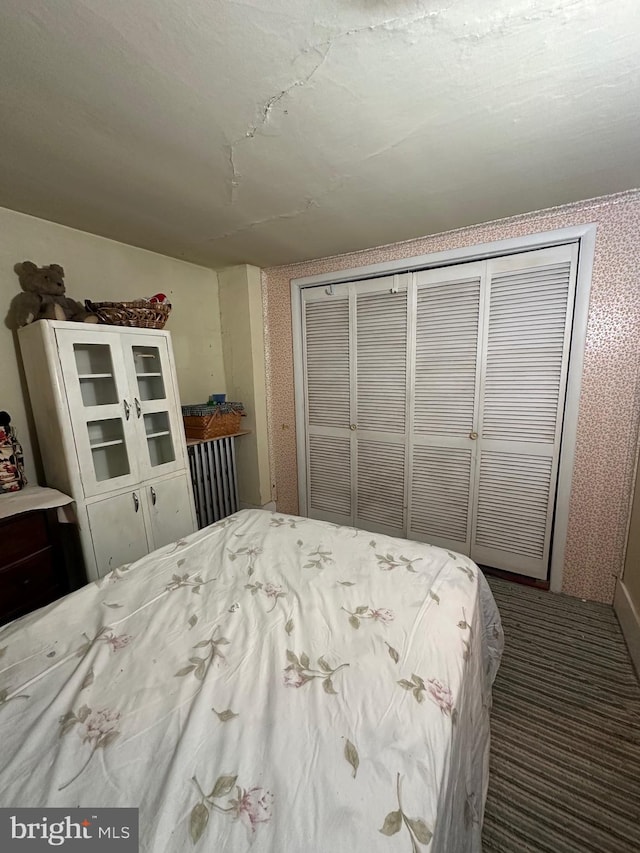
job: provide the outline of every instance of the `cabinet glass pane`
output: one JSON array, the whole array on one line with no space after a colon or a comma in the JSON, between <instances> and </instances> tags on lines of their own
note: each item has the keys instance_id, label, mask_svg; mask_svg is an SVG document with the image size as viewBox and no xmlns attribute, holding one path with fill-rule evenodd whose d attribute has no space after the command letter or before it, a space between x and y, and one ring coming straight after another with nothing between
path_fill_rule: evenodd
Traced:
<instances>
[{"instance_id":1,"label":"cabinet glass pane","mask_svg":"<svg viewBox=\"0 0 640 853\"><path fill-rule=\"evenodd\" d=\"M156 466L175 461L175 455L170 426L169 415L167 411L154 413L144 415L144 421L151 466Z\"/></svg>"},{"instance_id":2,"label":"cabinet glass pane","mask_svg":"<svg viewBox=\"0 0 640 853\"><path fill-rule=\"evenodd\" d=\"M132 346L140 400L145 401L162 399L166 397L159 350L157 347L145 346Z\"/></svg>"},{"instance_id":3,"label":"cabinet glass pane","mask_svg":"<svg viewBox=\"0 0 640 853\"><path fill-rule=\"evenodd\" d=\"M110 346L103 344L87 344L76 343L73 348L84 407L106 405L118 402L117 388L114 377Z\"/></svg>"},{"instance_id":4,"label":"cabinet glass pane","mask_svg":"<svg viewBox=\"0 0 640 853\"><path fill-rule=\"evenodd\" d=\"M96 480L102 481L130 474L130 469L124 437L124 433L122 420L118 418L87 422L87 428L93 461Z\"/></svg>"}]
</instances>

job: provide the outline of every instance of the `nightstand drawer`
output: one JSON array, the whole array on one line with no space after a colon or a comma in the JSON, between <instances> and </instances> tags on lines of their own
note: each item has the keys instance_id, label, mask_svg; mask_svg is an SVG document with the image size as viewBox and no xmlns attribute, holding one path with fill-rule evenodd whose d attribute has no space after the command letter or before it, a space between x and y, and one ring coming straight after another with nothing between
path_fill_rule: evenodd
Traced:
<instances>
[{"instance_id":1,"label":"nightstand drawer","mask_svg":"<svg viewBox=\"0 0 640 853\"><path fill-rule=\"evenodd\" d=\"M51 548L45 549L4 569L0 569L0 622L8 620L41 606L53 600L63 593L58 576L56 573Z\"/></svg>"},{"instance_id":2,"label":"nightstand drawer","mask_svg":"<svg viewBox=\"0 0 640 853\"><path fill-rule=\"evenodd\" d=\"M46 518L44 512L32 512L26 514L7 518L0 521L0 569L35 553L45 548L50 544Z\"/></svg>"}]
</instances>

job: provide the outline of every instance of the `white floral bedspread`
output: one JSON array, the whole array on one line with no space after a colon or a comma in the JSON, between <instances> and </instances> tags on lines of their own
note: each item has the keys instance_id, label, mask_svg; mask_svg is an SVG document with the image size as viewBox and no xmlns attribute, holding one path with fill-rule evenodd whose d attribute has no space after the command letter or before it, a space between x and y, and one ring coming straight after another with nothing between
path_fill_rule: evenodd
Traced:
<instances>
[{"instance_id":1,"label":"white floral bedspread","mask_svg":"<svg viewBox=\"0 0 640 853\"><path fill-rule=\"evenodd\" d=\"M158 853L183 850L286 853L480 852L481 823L487 786L491 684L500 661L503 640L499 616L485 580L469 559L430 546L310 520L257 511L244 511L119 570L40 611L0 629L0 806L139 806L142 851Z\"/></svg>"}]
</instances>

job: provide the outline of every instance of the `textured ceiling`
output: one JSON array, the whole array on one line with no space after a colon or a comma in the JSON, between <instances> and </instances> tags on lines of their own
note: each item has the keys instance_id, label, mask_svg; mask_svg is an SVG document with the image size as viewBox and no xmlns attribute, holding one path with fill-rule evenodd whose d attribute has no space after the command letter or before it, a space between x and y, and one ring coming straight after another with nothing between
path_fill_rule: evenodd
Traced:
<instances>
[{"instance_id":1,"label":"textured ceiling","mask_svg":"<svg viewBox=\"0 0 640 853\"><path fill-rule=\"evenodd\" d=\"M2 0L0 7L0 205L209 266L244 263L268 266L372 246L635 187L640 183L640 0L243 0Z\"/></svg>"}]
</instances>

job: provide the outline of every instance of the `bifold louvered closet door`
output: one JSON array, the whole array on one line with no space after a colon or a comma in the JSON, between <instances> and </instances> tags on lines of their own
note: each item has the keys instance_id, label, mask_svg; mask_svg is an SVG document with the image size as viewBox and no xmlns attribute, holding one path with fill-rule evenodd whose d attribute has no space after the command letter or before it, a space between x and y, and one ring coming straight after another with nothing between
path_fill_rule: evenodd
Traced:
<instances>
[{"instance_id":1,"label":"bifold louvered closet door","mask_svg":"<svg viewBox=\"0 0 640 853\"><path fill-rule=\"evenodd\" d=\"M473 496L474 512L471 555L476 562L538 578L547 577L559 460L577 269L577 245L567 246L487 261L485 304L488 312L483 325L483 366L481 377L476 474Z\"/></svg>"},{"instance_id":2,"label":"bifold louvered closet door","mask_svg":"<svg viewBox=\"0 0 640 853\"><path fill-rule=\"evenodd\" d=\"M306 463L307 509L310 516L398 535L405 535L405 476L407 453L407 378L408 374L407 295L408 274L327 288L312 288L303 293L307 456Z\"/></svg>"},{"instance_id":3,"label":"bifold louvered closet door","mask_svg":"<svg viewBox=\"0 0 640 853\"><path fill-rule=\"evenodd\" d=\"M577 243L437 269L323 288L310 288L303 292L303 350L305 382L307 512L311 516L422 540L470 555L476 562L534 577L547 577L577 269Z\"/></svg>"},{"instance_id":4,"label":"bifold louvered closet door","mask_svg":"<svg viewBox=\"0 0 640 853\"><path fill-rule=\"evenodd\" d=\"M472 504L477 442L472 438L478 419L481 358L481 318L485 263L474 263L416 273L413 291L415 325L413 355L413 387L410 442L410 479L407 536L468 554L471 546L473 508Z\"/></svg>"}]
</instances>

